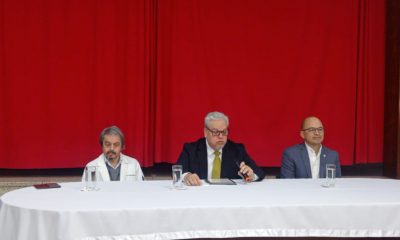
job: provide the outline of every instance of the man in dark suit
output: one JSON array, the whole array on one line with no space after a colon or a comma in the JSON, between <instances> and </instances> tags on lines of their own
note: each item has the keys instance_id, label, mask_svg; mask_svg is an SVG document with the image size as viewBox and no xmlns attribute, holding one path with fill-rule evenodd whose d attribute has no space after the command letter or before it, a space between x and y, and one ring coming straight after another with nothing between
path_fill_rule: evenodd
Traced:
<instances>
[{"instance_id":1,"label":"man in dark suit","mask_svg":"<svg viewBox=\"0 0 400 240\"><path fill-rule=\"evenodd\" d=\"M336 164L336 177L341 177L341 171L338 153L322 145L322 141L324 140L324 129L321 121L315 117L309 117L303 120L300 136L304 139L304 143L298 144L288 148L283 153L281 165L281 178L325 178L326 174L326 164Z\"/></svg>"},{"instance_id":2,"label":"man in dark suit","mask_svg":"<svg viewBox=\"0 0 400 240\"><path fill-rule=\"evenodd\" d=\"M177 164L183 165L184 180L185 184L195 186L201 185L201 179L228 178L235 179L240 178L240 175L244 176L247 182L262 180L265 175L262 169L258 167L248 154L243 144L233 142L227 138L228 132L229 120L227 116L219 112L210 112L205 118L204 137L195 142L184 144L183 149L178 159Z\"/></svg>"}]
</instances>

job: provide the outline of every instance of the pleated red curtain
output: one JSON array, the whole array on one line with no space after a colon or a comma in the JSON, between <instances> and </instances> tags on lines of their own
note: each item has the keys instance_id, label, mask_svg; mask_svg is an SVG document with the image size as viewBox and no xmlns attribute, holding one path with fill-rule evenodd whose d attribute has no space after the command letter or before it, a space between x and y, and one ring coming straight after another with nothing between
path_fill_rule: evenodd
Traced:
<instances>
[{"instance_id":1,"label":"pleated red curtain","mask_svg":"<svg viewBox=\"0 0 400 240\"><path fill-rule=\"evenodd\" d=\"M148 37L148 3L144 1L121 0L117 1L79 0L0 0L0 7L0 133L0 168L58 168L81 167L87 162L100 154L98 135L103 128L110 125L118 125L127 135L127 153L141 159L145 159L148 115L149 90L148 75Z\"/></svg>"},{"instance_id":2,"label":"pleated red curtain","mask_svg":"<svg viewBox=\"0 0 400 240\"><path fill-rule=\"evenodd\" d=\"M382 135L384 64L383 52L384 48L384 1L320 1L316 0L298 1L237 1L216 1L159 1L158 10L159 24L158 87L158 124L157 159L176 159L183 142L192 141L202 136L203 118L208 111L221 110L231 117L231 138L246 144L252 157L262 166L279 166L282 152L285 147L301 142L299 135L300 123L305 116L314 115L321 118L326 128L326 145L339 151L342 164L382 162Z\"/></svg>"},{"instance_id":3,"label":"pleated red curtain","mask_svg":"<svg viewBox=\"0 0 400 240\"><path fill-rule=\"evenodd\" d=\"M281 154L284 148L300 142L299 131L300 122L305 116L316 115L323 120L326 130L326 145L337 150L343 164L382 162L384 57L384 1L338 0L273 1L269 0L145 0L141 1L121 0L117 1L105 0L0 0L0 168L58 168L81 167L100 153L98 134L105 126L118 125L124 132L127 139L126 153L138 159L144 167L159 162L175 162L183 143L202 137L203 119L207 112L217 110L225 112L231 118L230 137L245 144L251 156L262 166L279 166Z\"/></svg>"}]
</instances>

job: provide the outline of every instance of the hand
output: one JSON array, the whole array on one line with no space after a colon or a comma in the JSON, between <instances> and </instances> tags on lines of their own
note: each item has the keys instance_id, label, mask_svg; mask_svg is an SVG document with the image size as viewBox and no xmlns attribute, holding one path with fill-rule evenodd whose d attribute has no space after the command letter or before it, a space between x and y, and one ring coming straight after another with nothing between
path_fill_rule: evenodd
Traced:
<instances>
[{"instance_id":1,"label":"hand","mask_svg":"<svg viewBox=\"0 0 400 240\"><path fill-rule=\"evenodd\" d=\"M254 173L252 169L247 165L246 166L245 162L241 162L239 168L240 168L238 174L243 177L244 180L247 182L250 182L254 180ZM248 176L246 177L243 176Z\"/></svg>"},{"instance_id":2,"label":"hand","mask_svg":"<svg viewBox=\"0 0 400 240\"><path fill-rule=\"evenodd\" d=\"M198 175L196 174L188 173L184 178L184 183L189 186L200 186L202 183Z\"/></svg>"}]
</instances>

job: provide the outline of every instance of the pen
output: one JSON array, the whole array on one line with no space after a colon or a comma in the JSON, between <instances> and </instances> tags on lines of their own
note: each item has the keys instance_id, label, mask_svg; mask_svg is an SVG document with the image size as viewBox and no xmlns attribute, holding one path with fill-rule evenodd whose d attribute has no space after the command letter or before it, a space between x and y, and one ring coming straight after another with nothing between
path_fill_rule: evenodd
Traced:
<instances>
[{"instance_id":1,"label":"pen","mask_svg":"<svg viewBox=\"0 0 400 240\"><path fill-rule=\"evenodd\" d=\"M251 182L251 178L245 173L240 173L240 165L239 161L235 160L235 162L238 168L239 168L239 172L244 180L246 181L244 182Z\"/></svg>"}]
</instances>

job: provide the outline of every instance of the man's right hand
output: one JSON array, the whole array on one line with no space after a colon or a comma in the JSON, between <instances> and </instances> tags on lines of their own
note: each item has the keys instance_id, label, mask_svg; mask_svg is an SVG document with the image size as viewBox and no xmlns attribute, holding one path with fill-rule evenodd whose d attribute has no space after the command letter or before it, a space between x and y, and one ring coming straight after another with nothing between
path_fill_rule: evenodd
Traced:
<instances>
[{"instance_id":1,"label":"man's right hand","mask_svg":"<svg viewBox=\"0 0 400 240\"><path fill-rule=\"evenodd\" d=\"M184 179L184 183L189 186L200 186L202 183L198 175L194 173L195 174L191 173L190 173L186 174L186 175Z\"/></svg>"}]
</instances>

